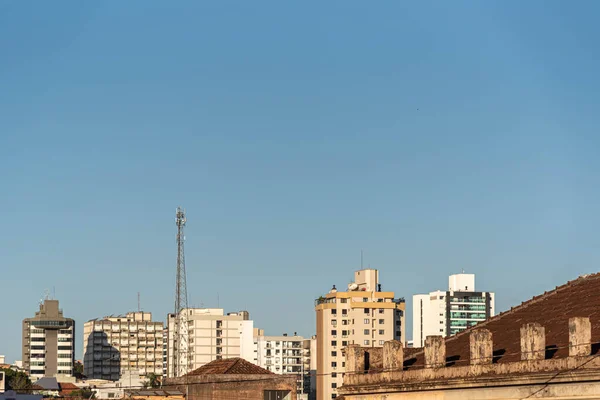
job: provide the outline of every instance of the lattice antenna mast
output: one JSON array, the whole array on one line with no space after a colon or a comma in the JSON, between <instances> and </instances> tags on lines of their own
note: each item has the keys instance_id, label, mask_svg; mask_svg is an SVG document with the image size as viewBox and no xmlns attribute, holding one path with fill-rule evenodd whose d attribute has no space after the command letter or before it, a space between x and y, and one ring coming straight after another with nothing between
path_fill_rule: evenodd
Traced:
<instances>
[{"instance_id":1,"label":"lattice antenna mast","mask_svg":"<svg viewBox=\"0 0 600 400\"><path fill-rule=\"evenodd\" d=\"M184 230L186 223L185 209L178 207L176 213L177 237L177 245L178 249L177 256L176 287L174 328L173 363L173 374L175 377L185 375L188 371L191 361L188 336L188 323L187 312L181 312L188 309L188 304L184 244L185 239Z\"/></svg>"}]
</instances>

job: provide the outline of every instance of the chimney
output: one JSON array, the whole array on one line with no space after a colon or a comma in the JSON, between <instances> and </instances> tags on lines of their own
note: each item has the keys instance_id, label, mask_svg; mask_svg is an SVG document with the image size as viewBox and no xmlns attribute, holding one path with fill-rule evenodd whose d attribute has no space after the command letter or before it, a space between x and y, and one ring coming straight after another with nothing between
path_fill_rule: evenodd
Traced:
<instances>
[{"instance_id":1,"label":"chimney","mask_svg":"<svg viewBox=\"0 0 600 400\"><path fill-rule=\"evenodd\" d=\"M545 359L545 328L538 323L523 324L520 330L521 344L521 360L541 360Z\"/></svg>"},{"instance_id":2,"label":"chimney","mask_svg":"<svg viewBox=\"0 0 600 400\"><path fill-rule=\"evenodd\" d=\"M383 346L383 367L384 371L401 370L403 369L403 359L404 361L402 342L395 340L386 341Z\"/></svg>"},{"instance_id":3,"label":"chimney","mask_svg":"<svg viewBox=\"0 0 600 400\"><path fill-rule=\"evenodd\" d=\"M351 344L346 347L346 373L364 373L365 369L365 353L363 349L359 345L355 344Z\"/></svg>"},{"instance_id":4,"label":"chimney","mask_svg":"<svg viewBox=\"0 0 600 400\"><path fill-rule=\"evenodd\" d=\"M569 319L569 356L589 356L591 353L591 325L589 317L575 317Z\"/></svg>"},{"instance_id":5,"label":"chimney","mask_svg":"<svg viewBox=\"0 0 600 400\"><path fill-rule=\"evenodd\" d=\"M425 342L425 347L424 351L425 355L425 368L439 368L445 366L446 350L445 346L445 342L442 336L437 335L435 336L427 336Z\"/></svg>"},{"instance_id":6,"label":"chimney","mask_svg":"<svg viewBox=\"0 0 600 400\"><path fill-rule=\"evenodd\" d=\"M484 365L492 363L493 349L492 333L487 329L476 329L470 333L470 365Z\"/></svg>"}]
</instances>

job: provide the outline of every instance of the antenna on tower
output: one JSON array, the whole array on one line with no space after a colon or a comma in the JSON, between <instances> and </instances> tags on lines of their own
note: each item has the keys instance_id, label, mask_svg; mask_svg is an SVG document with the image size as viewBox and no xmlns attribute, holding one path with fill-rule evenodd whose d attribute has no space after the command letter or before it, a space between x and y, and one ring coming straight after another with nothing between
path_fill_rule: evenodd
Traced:
<instances>
[{"instance_id":1,"label":"antenna on tower","mask_svg":"<svg viewBox=\"0 0 600 400\"><path fill-rule=\"evenodd\" d=\"M177 207L176 214L177 236L176 235L177 245L176 288L174 315L174 331L172 369L173 377L183 376L191 369L192 351L189 347L188 318L187 314L188 304L184 247L185 236L184 229L187 221L185 211L181 207Z\"/></svg>"}]
</instances>

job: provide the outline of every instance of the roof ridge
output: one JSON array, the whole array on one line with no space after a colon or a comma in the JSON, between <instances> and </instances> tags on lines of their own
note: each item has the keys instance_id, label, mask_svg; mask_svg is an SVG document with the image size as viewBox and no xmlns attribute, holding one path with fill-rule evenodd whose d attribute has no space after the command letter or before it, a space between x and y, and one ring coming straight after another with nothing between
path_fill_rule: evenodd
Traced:
<instances>
[{"instance_id":1,"label":"roof ridge","mask_svg":"<svg viewBox=\"0 0 600 400\"><path fill-rule=\"evenodd\" d=\"M241 358L237 357L239 358L234 358L235 361L225 370L225 374L226 373L233 370L234 367L240 362Z\"/></svg>"},{"instance_id":2,"label":"roof ridge","mask_svg":"<svg viewBox=\"0 0 600 400\"><path fill-rule=\"evenodd\" d=\"M495 321L522 309L556 294L561 291L569 287L591 278L600 278L600 272L598 273L580 275L577 279L569 281L562 285L557 286L549 291L546 291L542 294L533 297L523 302L522 303L496 315L482 322L454 335L444 337L445 342L454 341L463 336L469 334L474 330L483 328L491 322ZM411 359L418 355L424 353L424 349L411 355Z\"/></svg>"}]
</instances>

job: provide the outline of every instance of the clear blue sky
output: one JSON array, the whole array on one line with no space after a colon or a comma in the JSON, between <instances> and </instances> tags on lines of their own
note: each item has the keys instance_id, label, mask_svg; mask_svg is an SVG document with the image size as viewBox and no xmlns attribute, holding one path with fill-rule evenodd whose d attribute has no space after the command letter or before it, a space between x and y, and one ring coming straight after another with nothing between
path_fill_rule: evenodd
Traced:
<instances>
[{"instance_id":1,"label":"clear blue sky","mask_svg":"<svg viewBox=\"0 0 600 400\"><path fill-rule=\"evenodd\" d=\"M248 309L256 324L270 334L285 332L315 333L313 300L334 285L345 286L360 265L360 248L365 250L365 265L379 268L384 288L405 297L447 287L447 275L464 269L477 274L477 288L497 292L498 309L504 309L584 273L595 272L599 263L600 81L598 2L530 1L485 2L223 1L44 2L0 0L0 260L2 292L0 351L11 360L20 358L21 320L33 314L45 289L54 289L64 311L78 322L77 357L81 357L81 327L86 320L137 308L136 292L141 291L142 307L161 320L173 309L175 268L175 208L182 204L188 211L187 249L188 285L191 305L222 306L228 311Z\"/></svg>"}]
</instances>

